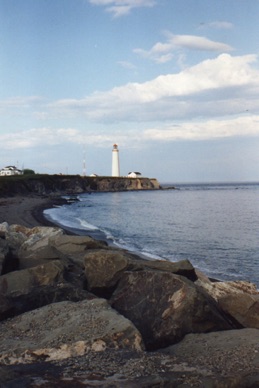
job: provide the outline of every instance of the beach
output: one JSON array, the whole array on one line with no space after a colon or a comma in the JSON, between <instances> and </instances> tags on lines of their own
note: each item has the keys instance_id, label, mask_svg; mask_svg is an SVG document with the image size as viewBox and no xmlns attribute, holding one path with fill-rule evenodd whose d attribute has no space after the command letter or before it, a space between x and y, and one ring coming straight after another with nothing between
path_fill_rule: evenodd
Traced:
<instances>
[{"instance_id":1,"label":"beach","mask_svg":"<svg viewBox=\"0 0 259 388\"><path fill-rule=\"evenodd\" d=\"M44 217L43 212L44 210L65 202L61 199L57 198L53 198L38 196L34 196L18 196L6 198L0 198L0 223L6 222L11 225L14 224L23 225L29 228L37 226L52 226L53 224Z\"/></svg>"}]
</instances>

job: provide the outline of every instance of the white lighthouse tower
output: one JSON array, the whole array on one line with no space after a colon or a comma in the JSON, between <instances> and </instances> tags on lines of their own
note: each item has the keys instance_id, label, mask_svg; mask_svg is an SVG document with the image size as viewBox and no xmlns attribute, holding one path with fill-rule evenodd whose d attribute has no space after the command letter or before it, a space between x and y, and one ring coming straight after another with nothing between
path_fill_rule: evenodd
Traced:
<instances>
[{"instance_id":1,"label":"white lighthouse tower","mask_svg":"<svg viewBox=\"0 0 259 388\"><path fill-rule=\"evenodd\" d=\"M115 177L119 177L120 175L119 158L119 154L118 145L116 144L113 145L112 156L112 176Z\"/></svg>"}]
</instances>

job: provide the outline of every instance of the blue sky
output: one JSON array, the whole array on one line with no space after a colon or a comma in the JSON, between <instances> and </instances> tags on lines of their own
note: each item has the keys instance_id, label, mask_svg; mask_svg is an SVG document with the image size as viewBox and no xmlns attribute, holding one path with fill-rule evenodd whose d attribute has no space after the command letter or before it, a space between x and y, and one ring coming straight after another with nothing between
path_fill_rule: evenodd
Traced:
<instances>
[{"instance_id":1,"label":"blue sky","mask_svg":"<svg viewBox=\"0 0 259 388\"><path fill-rule=\"evenodd\" d=\"M130 171L140 171L144 176L155 177L162 182L259 181L259 26L259 0L42 0L0 0L0 167L11 165L33 169L37 172L52 174L57 173L82 174L84 154L87 174L111 175L111 147L117 142L120 152L121 175L125 175Z\"/></svg>"}]
</instances>

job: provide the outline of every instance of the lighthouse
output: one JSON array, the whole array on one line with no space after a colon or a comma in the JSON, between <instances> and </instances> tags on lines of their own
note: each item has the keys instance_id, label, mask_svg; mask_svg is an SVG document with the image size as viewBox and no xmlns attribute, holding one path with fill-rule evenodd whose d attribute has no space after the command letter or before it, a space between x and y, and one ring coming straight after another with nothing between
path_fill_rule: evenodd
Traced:
<instances>
[{"instance_id":1,"label":"lighthouse","mask_svg":"<svg viewBox=\"0 0 259 388\"><path fill-rule=\"evenodd\" d=\"M118 145L116 144L113 145L112 156L112 176L115 177L119 177L120 175L119 158L119 154Z\"/></svg>"}]
</instances>

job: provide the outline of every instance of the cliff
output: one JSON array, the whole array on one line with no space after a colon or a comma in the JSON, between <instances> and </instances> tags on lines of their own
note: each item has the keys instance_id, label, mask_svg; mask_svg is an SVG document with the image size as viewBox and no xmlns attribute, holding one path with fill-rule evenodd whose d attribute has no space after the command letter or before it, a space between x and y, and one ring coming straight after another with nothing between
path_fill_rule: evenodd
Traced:
<instances>
[{"instance_id":1,"label":"cliff","mask_svg":"<svg viewBox=\"0 0 259 388\"><path fill-rule=\"evenodd\" d=\"M151 190L160 189L160 185L156 179L142 178L110 177L84 177L77 175L66 176L62 175L37 175L31 175L4 177L0 177L0 196L5 197L9 196L33 194L44 195L49 195L54 194L58 195L71 194L79 194L85 192L106 192L119 191L142 190Z\"/></svg>"}]
</instances>

